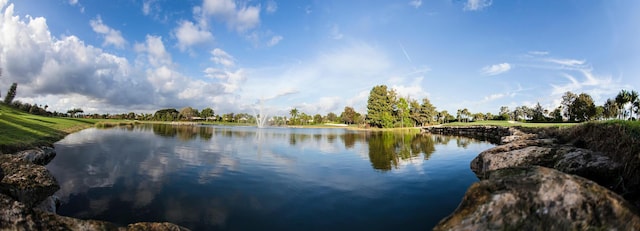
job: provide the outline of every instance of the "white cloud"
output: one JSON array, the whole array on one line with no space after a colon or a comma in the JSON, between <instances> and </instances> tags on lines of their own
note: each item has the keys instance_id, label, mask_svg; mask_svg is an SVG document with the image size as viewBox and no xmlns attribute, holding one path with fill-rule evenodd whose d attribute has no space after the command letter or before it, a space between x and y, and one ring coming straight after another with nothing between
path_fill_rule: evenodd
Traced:
<instances>
[{"instance_id":1,"label":"white cloud","mask_svg":"<svg viewBox=\"0 0 640 231\"><path fill-rule=\"evenodd\" d=\"M151 5L157 0L144 0L142 10L144 15L149 15L151 12L152 8Z\"/></svg>"},{"instance_id":2,"label":"white cloud","mask_svg":"<svg viewBox=\"0 0 640 231\"><path fill-rule=\"evenodd\" d=\"M419 8L422 4L422 0L411 0L409 3L409 5L414 7L415 8Z\"/></svg>"},{"instance_id":3,"label":"white cloud","mask_svg":"<svg viewBox=\"0 0 640 231\"><path fill-rule=\"evenodd\" d=\"M104 24L100 16L97 17L97 18L90 21L90 24L94 32L95 32L104 36L103 46L112 45L117 48L123 49L126 41L122 36L121 32L110 27Z\"/></svg>"},{"instance_id":4,"label":"white cloud","mask_svg":"<svg viewBox=\"0 0 640 231\"><path fill-rule=\"evenodd\" d=\"M481 10L485 8L490 6L492 4L492 0L467 0L466 4L465 2L464 10L467 11L476 11Z\"/></svg>"},{"instance_id":5,"label":"white cloud","mask_svg":"<svg viewBox=\"0 0 640 231\"><path fill-rule=\"evenodd\" d=\"M226 22L227 26L234 29L239 32L243 32L256 27L260 24L260 6L248 6L246 5L238 6L234 0L204 0L202 8L202 12L207 16L212 16L221 21Z\"/></svg>"},{"instance_id":6,"label":"white cloud","mask_svg":"<svg viewBox=\"0 0 640 231\"><path fill-rule=\"evenodd\" d=\"M226 67L232 67L235 65L234 58L230 55L221 49L217 48L215 48L215 49L211 51L212 57L212 62L213 60L216 64L220 64Z\"/></svg>"},{"instance_id":7,"label":"white cloud","mask_svg":"<svg viewBox=\"0 0 640 231\"><path fill-rule=\"evenodd\" d=\"M497 64L483 67L480 72L484 75L492 76L504 73L510 70L511 69L511 65L508 63L500 63L502 64Z\"/></svg>"},{"instance_id":8,"label":"white cloud","mask_svg":"<svg viewBox=\"0 0 640 231\"><path fill-rule=\"evenodd\" d=\"M213 41L213 36L210 32L198 25L196 25L190 21L181 21L179 25L174 31L173 33L178 40L178 47L181 51L185 51L191 46L208 42Z\"/></svg>"},{"instance_id":9,"label":"white cloud","mask_svg":"<svg viewBox=\"0 0 640 231\"><path fill-rule=\"evenodd\" d=\"M75 5L78 4L78 0L69 0L69 4L71 5Z\"/></svg>"},{"instance_id":10,"label":"white cloud","mask_svg":"<svg viewBox=\"0 0 640 231\"><path fill-rule=\"evenodd\" d=\"M282 36L276 35L277 36L273 36L267 43L267 46L271 47L277 45L283 38Z\"/></svg>"},{"instance_id":11,"label":"white cloud","mask_svg":"<svg viewBox=\"0 0 640 231\"><path fill-rule=\"evenodd\" d=\"M549 59L545 59L544 61L552 63L557 64L568 67L576 67L581 66L585 64L585 60L566 59L561 59L547 58Z\"/></svg>"},{"instance_id":12,"label":"white cloud","mask_svg":"<svg viewBox=\"0 0 640 231\"><path fill-rule=\"evenodd\" d=\"M528 53L531 55L541 56L545 56L549 54L549 52L547 51L529 51Z\"/></svg>"},{"instance_id":13,"label":"white cloud","mask_svg":"<svg viewBox=\"0 0 640 231\"><path fill-rule=\"evenodd\" d=\"M268 1L266 5L266 9L265 9L267 13L272 13L276 12L278 7L276 2L272 0L271 0L269 1Z\"/></svg>"},{"instance_id":14,"label":"white cloud","mask_svg":"<svg viewBox=\"0 0 640 231\"><path fill-rule=\"evenodd\" d=\"M139 43L134 46L135 51L141 53L145 53L148 61L150 65L157 66L170 65L172 62L171 56L166 50L163 42L162 41L162 37L156 36L147 35L145 43Z\"/></svg>"}]
</instances>

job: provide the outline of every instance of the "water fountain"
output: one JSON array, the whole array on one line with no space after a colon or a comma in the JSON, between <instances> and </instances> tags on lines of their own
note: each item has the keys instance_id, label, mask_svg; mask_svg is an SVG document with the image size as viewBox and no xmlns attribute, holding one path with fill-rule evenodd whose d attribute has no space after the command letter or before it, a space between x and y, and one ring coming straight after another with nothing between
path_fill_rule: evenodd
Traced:
<instances>
[{"instance_id":1,"label":"water fountain","mask_svg":"<svg viewBox=\"0 0 640 231\"><path fill-rule=\"evenodd\" d=\"M258 112L256 113L254 109L254 113L256 118L257 127L260 128L264 128L268 121L268 117L265 111L264 110L264 104L263 106L264 99L260 99L259 102L258 108Z\"/></svg>"}]
</instances>

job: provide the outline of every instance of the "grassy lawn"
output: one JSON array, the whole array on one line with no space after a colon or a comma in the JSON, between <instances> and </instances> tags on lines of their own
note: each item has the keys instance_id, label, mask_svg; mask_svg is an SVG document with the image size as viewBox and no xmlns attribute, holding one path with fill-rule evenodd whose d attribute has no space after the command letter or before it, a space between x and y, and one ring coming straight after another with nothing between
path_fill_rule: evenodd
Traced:
<instances>
[{"instance_id":1,"label":"grassy lawn","mask_svg":"<svg viewBox=\"0 0 640 231\"><path fill-rule=\"evenodd\" d=\"M97 120L47 117L33 115L19 111L2 104L0 104L0 153L9 153L35 146L52 144L70 133L92 126Z\"/></svg>"},{"instance_id":2,"label":"grassy lawn","mask_svg":"<svg viewBox=\"0 0 640 231\"><path fill-rule=\"evenodd\" d=\"M485 126L489 125L494 126L500 126L509 127L513 126L528 127L558 127L575 126L581 123L527 123L523 122L505 121L478 121L477 122L473 122L467 123L461 122L447 123L442 126Z\"/></svg>"}]
</instances>

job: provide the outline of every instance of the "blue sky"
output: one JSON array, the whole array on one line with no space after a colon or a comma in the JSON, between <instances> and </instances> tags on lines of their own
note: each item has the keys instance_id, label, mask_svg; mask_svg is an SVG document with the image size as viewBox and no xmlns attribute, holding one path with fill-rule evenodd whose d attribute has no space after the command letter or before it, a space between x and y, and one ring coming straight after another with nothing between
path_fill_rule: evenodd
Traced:
<instances>
[{"instance_id":1,"label":"blue sky","mask_svg":"<svg viewBox=\"0 0 640 231\"><path fill-rule=\"evenodd\" d=\"M547 108L556 107L565 91L590 93L599 105L622 89L640 89L640 1L561 1L415 0L399 1L367 0L357 1L329 0L289 1L267 0L206 0L202 1L138 0L93 1L85 0L30 0L14 1L0 0L0 64L3 70L0 85L3 94L12 82L19 82L17 99L26 102L50 105L50 110L65 111L73 107L81 107L88 113L152 112L160 108L211 107L218 113L252 112L258 99L262 99L269 113L284 115L293 107L308 114L340 113L345 106L351 106L365 114L368 94L373 86L383 84L396 89L400 96L419 99L427 96L438 109L455 113L457 109L467 108L473 112L498 112L500 106L534 105L537 101Z\"/></svg>"}]
</instances>

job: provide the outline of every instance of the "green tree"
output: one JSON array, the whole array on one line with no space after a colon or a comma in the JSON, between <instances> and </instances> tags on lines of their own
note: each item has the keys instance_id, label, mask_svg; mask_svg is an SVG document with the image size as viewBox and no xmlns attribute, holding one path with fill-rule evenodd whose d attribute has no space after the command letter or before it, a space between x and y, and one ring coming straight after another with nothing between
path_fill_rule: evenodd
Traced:
<instances>
[{"instance_id":1,"label":"green tree","mask_svg":"<svg viewBox=\"0 0 640 231\"><path fill-rule=\"evenodd\" d=\"M545 119L544 110L540 104L539 101L536 105L532 110L532 120L536 122L543 122Z\"/></svg>"},{"instance_id":2,"label":"green tree","mask_svg":"<svg viewBox=\"0 0 640 231\"><path fill-rule=\"evenodd\" d=\"M410 110L409 105L409 104L405 98L401 97L398 100L396 108L397 113L397 121L400 122L400 126L403 127L407 126L411 126Z\"/></svg>"},{"instance_id":3,"label":"green tree","mask_svg":"<svg viewBox=\"0 0 640 231\"><path fill-rule=\"evenodd\" d=\"M585 93L581 93L573 102L571 106L571 110L572 114L570 116L570 121L576 121L581 122L591 120L595 118L596 114L596 109L593 100L590 95Z\"/></svg>"},{"instance_id":4,"label":"green tree","mask_svg":"<svg viewBox=\"0 0 640 231\"><path fill-rule=\"evenodd\" d=\"M200 112L201 117L204 117L207 121L211 116L212 118L214 114L214 110L209 107L208 107L204 109Z\"/></svg>"},{"instance_id":5,"label":"green tree","mask_svg":"<svg viewBox=\"0 0 640 231\"><path fill-rule=\"evenodd\" d=\"M16 95L17 87L17 83L13 83L9 89L5 97L4 102L6 105L10 105L11 104L13 100Z\"/></svg>"},{"instance_id":6,"label":"green tree","mask_svg":"<svg viewBox=\"0 0 640 231\"><path fill-rule=\"evenodd\" d=\"M424 126L425 124L429 124L434 122L434 116L435 118L437 112L435 107L432 105L428 98L424 97L426 98L423 98L422 103L420 106L420 113L419 111L421 125Z\"/></svg>"},{"instance_id":7,"label":"green tree","mask_svg":"<svg viewBox=\"0 0 640 231\"><path fill-rule=\"evenodd\" d=\"M410 99L409 102L410 117L413 122L414 126L418 126L419 123L420 125L420 105L418 101L414 99Z\"/></svg>"},{"instance_id":8,"label":"green tree","mask_svg":"<svg viewBox=\"0 0 640 231\"><path fill-rule=\"evenodd\" d=\"M616 95L615 100L617 107L618 105L619 118L621 119L625 119L625 111L624 106L631 101L631 97L630 92L627 91L623 89Z\"/></svg>"},{"instance_id":9,"label":"green tree","mask_svg":"<svg viewBox=\"0 0 640 231\"><path fill-rule=\"evenodd\" d=\"M154 120L163 121L172 121L177 120L179 116L179 112L175 109L173 108L169 108L171 109L163 109L159 110L154 113L153 118Z\"/></svg>"},{"instance_id":10,"label":"green tree","mask_svg":"<svg viewBox=\"0 0 640 231\"><path fill-rule=\"evenodd\" d=\"M346 124L354 124L356 118L355 118L357 113L355 111L352 107L346 106L340 116L343 123L344 122Z\"/></svg>"},{"instance_id":11,"label":"green tree","mask_svg":"<svg viewBox=\"0 0 640 231\"><path fill-rule=\"evenodd\" d=\"M618 117L618 111L619 109L615 100L613 99L607 99L607 100L603 106L604 108L603 116L606 118L615 118L617 115Z\"/></svg>"},{"instance_id":12,"label":"green tree","mask_svg":"<svg viewBox=\"0 0 640 231\"><path fill-rule=\"evenodd\" d=\"M196 111L191 107L185 107L180 110L180 117L187 120L191 120L192 118L192 117L196 116Z\"/></svg>"},{"instance_id":13,"label":"green tree","mask_svg":"<svg viewBox=\"0 0 640 231\"><path fill-rule=\"evenodd\" d=\"M331 112L329 112L326 117L326 119L330 122L336 122L337 120L337 115L335 113Z\"/></svg>"},{"instance_id":14,"label":"green tree","mask_svg":"<svg viewBox=\"0 0 640 231\"><path fill-rule=\"evenodd\" d=\"M297 124L297 119L299 111L297 108L294 108L290 110L289 113L291 116L290 120L290 124L294 125Z\"/></svg>"},{"instance_id":15,"label":"green tree","mask_svg":"<svg viewBox=\"0 0 640 231\"><path fill-rule=\"evenodd\" d=\"M633 114L636 110L637 109L636 105L638 104L639 98L638 92L634 90L631 90L629 93L628 98L630 106L630 110L629 108L630 114L630 118L634 118Z\"/></svg>"},{"instance_id":16,"label":"green tree","mask_svg":"<svg viewBox=\"0 0 640 231\"><path fill-rule=\"evenodd\" d=\"M502 106L500 109L499 115L502 120L509 120L511 116L510 115L510 111L508 107L506 106Z\"/></svg>"},{"instance_id":17,"label":"green tree","mask_svg":"<svg viewBox=\"0 0 640 231\"><path fill-rule=\"evenodd\" d=\"M573 102L577 97L577 95L569 91L567 91L562 97L561 105L563 106L563 116L566 118L570 118L570 115L574 114L572 112L571 104L572 106Z\"/></svg>"},{"instance_id":18,"label":"green tree","mask_svg":"<svg viewBox=\"0 0 640 231\"><path fill-rule=\"evenodd\" d=\"M72 118L75 118L76 114L85 112L80 108L74 108L72 109L67 111L68 114L70 114Z\"/></svg>"},{"instance_id":19,"label":"green tree","mask_svg":"<svg viewBox=\"0 0 640 231\"><path fill-rule=\"evenodd\" d=\"M367 110L367 123L374 127L389 127L393 126L393 103L392 99L395 97L392 92L387 90L387 86L383 85L379 85L372 88L370 95L368 99Z\"/></svg>"},{"instance_id":20,"label":"green tree","mask_svg":"<svg viewBox=\"0 0 640 231\"><path fill-rule=\"evenodd\" d=\"M323 123L323 117L319 114L315 114L313 117L314 122L315 124L319 124Z\"/></svg>"}]
</instances>

